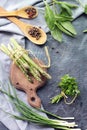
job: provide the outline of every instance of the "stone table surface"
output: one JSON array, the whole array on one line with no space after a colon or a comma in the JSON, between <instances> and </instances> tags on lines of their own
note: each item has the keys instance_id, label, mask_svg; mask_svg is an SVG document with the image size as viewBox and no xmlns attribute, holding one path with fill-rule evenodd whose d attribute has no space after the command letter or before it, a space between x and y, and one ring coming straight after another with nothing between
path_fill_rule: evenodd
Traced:
<instances>
[{"instance_id":1,"label":"stone table surface","mask_svg":"<svg viewBox=\"0 0 87 130\"><path fill-rule=\"evenodd\" d=\"M47 33L48 37L46 44L49 48L49 52L51 59L51 66L48 71L52 77L52 79L48 81L47 81L46 85L38 90L37 92L40 97L42 101L43 107L47 110L58 115L67 117L68 116L74 116L77 123L82 130L86 130L87 128L87 34L85 34L84 35L83 30L87 28L87 16L85 15L83 15L81 16L73 22L74 25L77 31L77 36L74 38L70 37L66 35L63 35L63 42L61 43L59 43L53 39L49 33L48 34ZM60 80L61 76L65 75L63 74L68 74L75 77L77 79L81 93L80 94L76 100L72 105L66 105L63 100L59 103L57 104L51 104L49 99L60 92L60 90L58 87L58 83ZM31 48L31 49L36 51L37 53L37 50L42 48L43 50L43 46L41 47L39 47L33 44L28 44L29 41L26 38L26 48ZM0 130L7 130L1 123L0 125ZM43 58L39 51L38 56L39 54L39 57L43 59Z\"/></svg>"}]
</instances>

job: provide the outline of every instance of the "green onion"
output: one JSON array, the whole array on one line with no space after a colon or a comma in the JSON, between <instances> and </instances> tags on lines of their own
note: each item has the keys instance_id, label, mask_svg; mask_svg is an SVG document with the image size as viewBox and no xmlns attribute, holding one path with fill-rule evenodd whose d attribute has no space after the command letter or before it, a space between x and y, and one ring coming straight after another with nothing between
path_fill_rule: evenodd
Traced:
<instances>
[{"instance_id":1,"label":"green onion","mask_svg":"<svg viewBox=\"0 0 87 130\"><path fill-rule=\"evenodd\" d=\"M9 84L11 86L8 86L9 90L8 92L4 90L1 89L0 91L5 94L10 98L10 100L15 106L18 111L19 113L20 111L21 116L15 115L12 114L12 115L9 113L12 117L18 119L18 120L22 120L30 122L40 124L38 125L48 126L53 128L57 128L61 130L80 130L80 128L77 128L77 124L74 122L69 122L65 120L63 120L65 119L61 117L51 113L45 110L33 108L30 107L29 109L28 105L26 105L23 101L18 98L16 92L15 93L15 88ZM44 116L36 112L40 112L41 114L41 112L46 113L49 115L50 115L54 118L55 118L57 119L52 119ZM13 93L12 95L11 92ZM12 91L10 90L12 89ZM72 117L71 119L73 119Z\"/></svg>"}]
</instances>

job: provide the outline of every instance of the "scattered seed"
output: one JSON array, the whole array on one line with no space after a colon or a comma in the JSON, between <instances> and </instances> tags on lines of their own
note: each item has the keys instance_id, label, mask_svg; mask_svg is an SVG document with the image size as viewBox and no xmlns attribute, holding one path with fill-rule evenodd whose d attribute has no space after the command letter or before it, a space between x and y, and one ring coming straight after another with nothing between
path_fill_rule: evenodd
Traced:
<instances>
[{"instance_id":1,"label":"scattered seed","mask_svg":"<svg viewBox=\"0 0 87 130\"><path fill-rule=\"evenodd\" d=\"M56 53L59 53L57 50Z\"/></svg>"},{"instance_id":2,"label":"scattered seed","mask_svg":"<svg viewBox=\"0 0 87 130\"><path fill-rule=\"evenodd\" d=\"M53 50L56 48L52 47L52 51Z\"/></svg>"}]
</instances>

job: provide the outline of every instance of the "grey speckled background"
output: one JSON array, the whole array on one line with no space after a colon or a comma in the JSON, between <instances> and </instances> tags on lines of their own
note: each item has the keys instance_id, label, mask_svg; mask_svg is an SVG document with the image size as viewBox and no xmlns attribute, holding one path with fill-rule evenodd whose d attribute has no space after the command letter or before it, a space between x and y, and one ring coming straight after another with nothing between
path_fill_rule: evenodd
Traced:
<instances>
[{"instance_id":1,"label":"grey speckled background","mask_svg":"<svg viewBox=\"0 0 87 130\"><path fill-rule=\"evenodd\" d=\"M49 51L51 58L51 67L48 71L52 76L52 80L48 81L46 85L38 91L38 93L42 100L42 103L45 109L54 113L61 116L73 116L75 117L75 121L77 122L79 126L82 130L86 130L87 128L87 34L84 34L82 31L87 28L87 16L85 15L83 15L76 20L73 23L78 33L76 37L74 38L64 35L63 38L63 42L61 43L59 43L52 38L50 34L48 34L48 40L46 44L47 45L49 46ZM57 94L60 91L57 85L59 81L61 76L62 76L67 73L70 74L72 76L76 77L79 84L79 88L81 92L81 94L80 95L72 105L65 105L63 101L62 101L58 104L50 104L50 98ZM34 47L36 48L35 50L37 51L37 48L40 48L33 45L33 49ZM38 56L41 58L43 48L41 51L41 54ZM31 47L27 40L27 46Z\"/></svg>"},{"instance_id":2,"label":"grey speckled background","mask_svg":"<svg viewBox=\"0 0 87 130\"><path fill-rule=\"evenodd\" d=\"M51 67L48 71L52 76L52 80L49 80L44 87L38 90L38 95L41 97L42 103L45 109L58 115L63 116L73 116L75 117L75 121L77 122L79 126L82 130L86 130L87 128L87 34L85 34L82 32L86 27L87 29L87 17L86 15L82 15L82 16L75 20L74 22L74 26L75 26L78 33L76 37L74 38L64 35L63 37L63 41L61 44L56 41L52 38L50 34L48 34L48 39L45 45L48 45L49 47L49 51L51 58ZM62 101L58 104L50 104L50 98L57 94L59 92L59 88L57 86L61 76L62 76L67 73L70 74L72 76L76 77L79 84L79 88L81 92L81 94L80 95L72 105L65 105L63 101ZM43 52L44 54L43 46L41 47L35 45L31 43L30 43L26 38L26 48L31 48L29 49L34 50L34 53L40 58L46 62L46 59L43 59ZM0 130L8 130L6 129L5 129L0 123ZM29 43L28 45L28 41ZM38 50L40 51L37 51Z\"/></svg>"}]
</instances>

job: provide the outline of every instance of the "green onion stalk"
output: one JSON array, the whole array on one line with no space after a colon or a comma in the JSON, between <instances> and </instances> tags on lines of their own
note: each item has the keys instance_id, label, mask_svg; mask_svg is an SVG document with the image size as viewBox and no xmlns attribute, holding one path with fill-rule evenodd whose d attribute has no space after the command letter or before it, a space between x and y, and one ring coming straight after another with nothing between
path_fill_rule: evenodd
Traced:
<instances>
[{"instance_id":1,"label":"green onion stalk","mask_svg":"<svg viewBox=\"0 0 87 130\"><path fill-rule=\"evenodd\" d=\"M51 79L51 76L38 65L34 62L34 60L30 57L25 49L18 44L16 40L12 38L11 41L11 43L6 46L3 44L1 44L0 49L2 51L9 56L20 69L25 75L31 83L32 82L33 82L31 78L32 77L28 75L30 74L36 79L40 81L41 81L41 76L43 76L47 78L47 79Z\"/></svg>"},{"instance_id":2,"label":"green onion stalk","mask_svg":"<svg viewBox=\"0 0 87 130\"><path fill-rule=\"evenodd\" d=\"M69 121L65 120L66 119L74 119L73 117L71 118L66 118L64 119L64 118L61 117L51 113L45 110L40 109L42 108L37 109L39 108L34 108L30 107L21 100L19 99L17 95L14 87L10 85L10 87L8 86L10 88L8 92L3 89L4 90L0 89L0 93L1 92L7 95L10 99L10 100L12 103L16 108L21 115L22 116L14 115L16 114L7 113L9 114L14 118L16 119L25 121L35 123L43 126L60 129L61 130L82 130L76 126L79 126L74 122ZM45 113L51 116L53 118L49 118L38 113L36 112ZM10 93L12 92L12 94ZM12 88L12 91L11 90ZM55 118L57 119L54 119Z\"/></svg>"}]
</instances>

